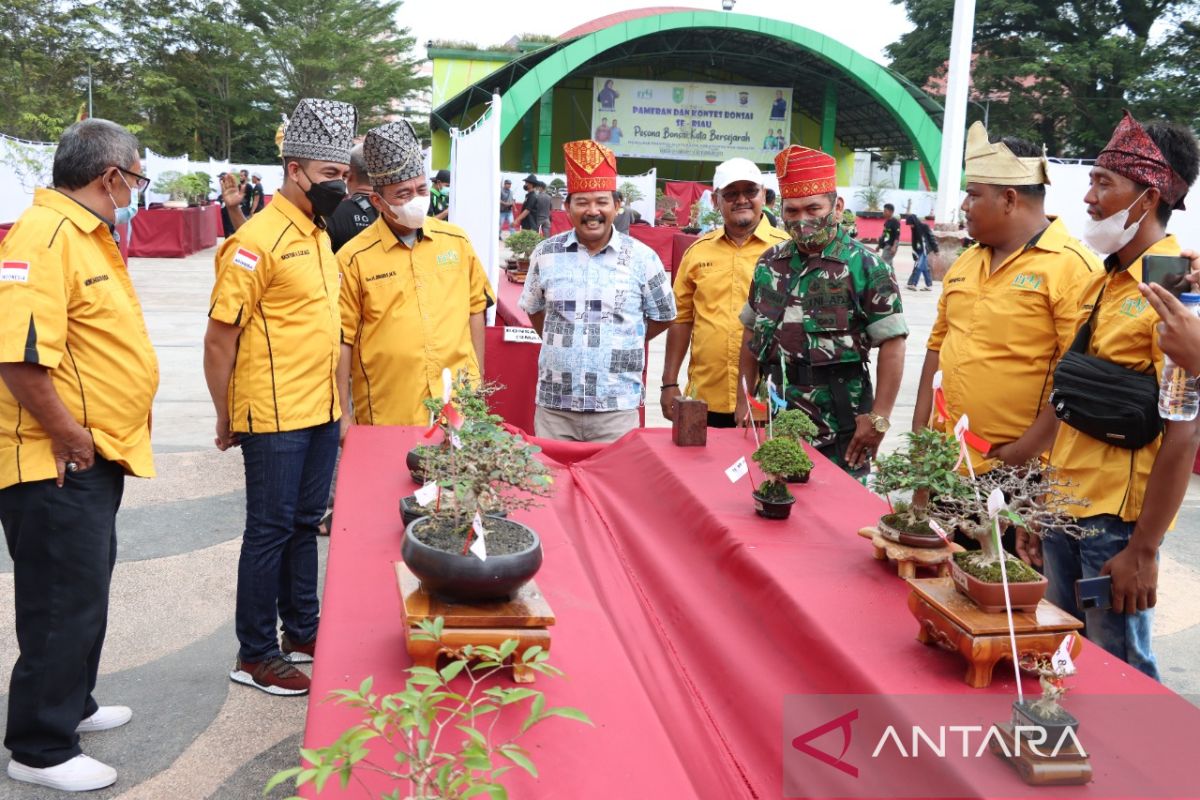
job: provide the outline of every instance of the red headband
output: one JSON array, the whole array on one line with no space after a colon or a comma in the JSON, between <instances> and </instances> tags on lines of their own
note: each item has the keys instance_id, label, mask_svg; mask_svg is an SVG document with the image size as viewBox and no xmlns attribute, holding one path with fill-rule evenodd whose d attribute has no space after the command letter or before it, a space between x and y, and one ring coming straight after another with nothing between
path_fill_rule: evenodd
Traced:
<instances>
[{"instance_id":1,"label":"red headband","mask_svg":"<svg viewBox=\"0 0 1200 800\"><path fill-rule=\"evenodd\" d=\"M1112 171L1140 184L1158 188L1163 199L1173 209L1184 210L1183 200L1188 190L1188 185L1167 162L1159 147L1129 112L1125 111L1109 142L1097 158L1096 165Z\"/></svg>"}]
</instances>

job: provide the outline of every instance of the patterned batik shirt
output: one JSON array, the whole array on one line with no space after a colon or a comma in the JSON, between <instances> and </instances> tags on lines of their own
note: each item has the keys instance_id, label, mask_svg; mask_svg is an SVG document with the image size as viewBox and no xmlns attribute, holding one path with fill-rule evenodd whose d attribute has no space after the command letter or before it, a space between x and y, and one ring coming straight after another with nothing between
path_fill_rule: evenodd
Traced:
<instances>
[{"instance_id":1,"label":"patterned batik shirt","mask_svg":"<svg viewBox=\"0 0 1200 800\"><path fill-rule=\"evenodd\" d=\"M646 319L667 323L676 317L675 301L668 276L654 250L615 229L608 244L594 256L579 243L573 230L546 239L533 251L520 305L530 315L545 312L536 403L548 409L583 412L637 409L643 401Z\"/></svg>"},{"instance_id":2,"label":"patterned batik shirt","mask_svg":"<svg viewBox=\"0 0 1200 800\"><path fill-rule=\"evenodd\" d=\"M817 257L800 253L791 240L766 250L756 264L747 303L741 314L742 325L752 330L751 350L758 359L764 378L784 361L816 367L867 362L869 349L889 339L909 334L893 269L839 228L837 236ZM785 390L789 408L803 409L818 427L817 447L834 444L839 427L828 385L804 386L789 384ZM864 368L863 377L846 379L850 400L857 409L871 386Z\"/></svg>"}]
</instances>

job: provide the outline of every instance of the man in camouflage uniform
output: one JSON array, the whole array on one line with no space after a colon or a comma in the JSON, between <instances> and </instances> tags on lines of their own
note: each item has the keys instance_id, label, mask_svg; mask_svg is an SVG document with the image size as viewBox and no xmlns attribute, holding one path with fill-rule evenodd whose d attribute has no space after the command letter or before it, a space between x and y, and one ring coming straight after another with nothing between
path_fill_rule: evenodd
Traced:
<instances>
[{"instance_id":1,"label":"man in camouflage uniform","mask_svg":"<svg viewBox=\"0 0 1200 800\"><path fill-rule=\"evenodd\" d=\"M817 449L853 476L864 477L869 470L869 462L890 425L889 419L901 381L907 332L898 286L892 269L839 227L844 202L836 194L835 161L825 153L794 145L776 156L776 164L783 200L783 223L792 240L769 248L758 260L741 321L746 330L738 369L751 390L769 376L790 407L805 411L818 428ZM868 365L871 347L879 347L877 391L873 391ZM744 425L748 407L743 393L734 414Z\"/></svg>"}]
</instances>

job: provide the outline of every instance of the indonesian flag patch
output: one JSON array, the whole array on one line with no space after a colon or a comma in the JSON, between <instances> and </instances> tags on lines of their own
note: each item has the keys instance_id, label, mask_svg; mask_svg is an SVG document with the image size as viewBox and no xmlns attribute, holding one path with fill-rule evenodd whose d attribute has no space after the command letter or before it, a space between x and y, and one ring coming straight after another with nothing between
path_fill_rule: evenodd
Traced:
<instances>
[{"instance_id":1,"label":"indonesian flag patch","mask_svg":"<svg viewBox=\"0 0 1200 800\"><path fill-rule=\"evenodd\" d=\"M29 271L29 262L17 261L4 261L0 263L0 281L27 282Z\"/></svg>"},{"instance_id":2,"label":"indonesian flag patch","mask_svg":"<svg viewBox=\"0 0 1200 800\"><path fill-rule=\"evenodd\" d=\"M238 266L249 271L255 271L258 262L260 257L256 254L244 248L239 248L236 252L233 259L233 263Z\"/></svg>"}]
</instances>

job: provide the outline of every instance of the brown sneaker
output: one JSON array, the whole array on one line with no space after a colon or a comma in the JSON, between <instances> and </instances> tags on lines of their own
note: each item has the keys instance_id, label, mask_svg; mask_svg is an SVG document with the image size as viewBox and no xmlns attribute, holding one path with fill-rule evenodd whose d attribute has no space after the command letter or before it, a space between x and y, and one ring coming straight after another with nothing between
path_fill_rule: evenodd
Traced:
<instances>
[{"instance_id":1,"label":"brown sneaker","mask_svg":"<svg viewBox=\"0 0 1200 800\"><path fill-rule=\"evenodd\" d=\"M230 677L232 681L257 688L272 695L289 696L308 694L311 679L280 656L274 656L263 661L254 663L237 660L234 670L230 670Z\"/></svg>"},{"instance_id":2,"label":"brown sneaker","mask_svg":"<svg viewBox=\"0 0 1200 800\"><path fill-rule=\"evenodd\" d=\"M300 644L293 641L284 633L281 638L281 648L284 660L292 664L312 663L315 655L316 638L305 644Z\"/></svg>"}]
</instances>

